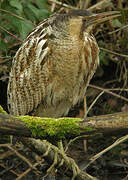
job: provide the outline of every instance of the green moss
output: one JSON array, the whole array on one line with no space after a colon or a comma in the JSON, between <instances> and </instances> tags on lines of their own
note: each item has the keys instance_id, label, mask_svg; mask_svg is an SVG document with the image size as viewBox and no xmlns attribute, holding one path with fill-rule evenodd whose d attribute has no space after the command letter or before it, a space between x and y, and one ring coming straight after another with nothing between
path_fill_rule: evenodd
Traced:
<instances>
[{"instance_id":1,"label":"green moss","mask_svg":"<svg viewBox=\"0 0 128 180\"><path fill-rule=\"evenodd\" d=\"M76 136L80 134L82 129L89 131L95 130L90 127L79 127L79 123L83 120L79 118L68 118L68 117L56 119L50 118L45 118L30 116L19 116L13 118L23 121L26 125L31 131L33 137L38 137L48 139L54 138L55 140L62 139L76 135L74 136ZM0 113L7 114L6 111L5 112L1 106L0 107Z\"/></svg>"},{"instance_id":2,"label":"green moss","mask_svg":"<svg viewBox=\"0 0 128 180\"><path fill-rule=\"evenodd\" d=\"M74 135L78 135L80 134L80 130L84 128L79 127L78 125L82 120L78 118L62 118L56 119L48 118L44 118L29 116L21 116L17 118L25 122L27 127L31 130L33 137L37 137L48 138L46 139L55 137L55 139L63 139L69 135L70 135L70 137Z\"/></svg>"},{"instance_id":3,"label":"green moss","mask_svg":"<svg viewBox=\"0 0 128 180\"><path fill-rule=\"evenodd\" d=\"M0 113L5 114L7 114L7 112L3 110L5 109L2 108L2 106L0 106Z\"/></svg>"}]
</instances>

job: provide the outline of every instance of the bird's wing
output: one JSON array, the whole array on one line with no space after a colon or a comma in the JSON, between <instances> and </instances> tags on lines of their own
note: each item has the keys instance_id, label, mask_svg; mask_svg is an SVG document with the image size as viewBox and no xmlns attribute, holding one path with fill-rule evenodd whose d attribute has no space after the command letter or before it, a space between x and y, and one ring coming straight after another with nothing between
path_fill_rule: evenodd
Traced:
<instances>
[{"instance_id":1,"label":"bird's wing","mask_svg":"<svg viewBox=\"0 0 128 180\"><path fill-rule=\"evenodd\" d=\"M42 67L45 63L47 60L48 54L50 50L49 51L48 42L48 38L50 34L50 29L48 28L51 28L48 22L48 18L41 23L35 29L26 39L22 45L17 52L15 56L12 64L12 68L10 74L8 88L8 107L11 114L18 115L24 115L30 112L40 104L41 100L45 95L45 86L44 88L43 83L45 80L45 76L44 76L42 71Z\"/></svg>"}]
</instances>

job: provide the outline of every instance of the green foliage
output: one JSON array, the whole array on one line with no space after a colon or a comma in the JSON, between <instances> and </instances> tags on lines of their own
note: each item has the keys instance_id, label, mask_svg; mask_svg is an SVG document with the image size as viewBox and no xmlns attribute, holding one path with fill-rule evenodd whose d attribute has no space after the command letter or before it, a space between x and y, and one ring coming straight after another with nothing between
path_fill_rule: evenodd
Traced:
<instances>
[{"instance_id":1,"label":"green foliage","mask_svg":"<svg viewBox=\"0 0 128 180\"><path fill-rule=\"evenodd\" d=\"M22 40L26 38L26 37L39 22L46 18L50 15L50 12L47 5L46 0L2 0L4 1L0 1L0 40L1 38L0 47L0 51L2 55L2 56L6 56L7 54L13 56L15 52L14 47L16 43L17 46L17 42L20 43L14 36L13 35L15 35L17 37ZM13 34L12 36L9 33ZM18 49L16 46L16 50Z\"/></svg>"},{"instance_id":2,"label":"green foliage","mask_svg":"<svg viewBox=\"0 0 128 180\"><path fill-rule=\"evenodd\" d=\"M100 64L101 66L102 64L107 66L108 64L109 66L109 61L107 59L108 53L104 52L106 51L100 50L99 56ZM98 41L98 46L101 47L105 47L105 43L101 40Z\"/></svg>"},{"instance_id":3,"label":"green foliage","mask_svg":"<svg viewBox=\"0 0 128 180\"><path fill-rule=\"evenodd\" d=\"M109 61L106 59L107 53L104 51L100 51L99 56L101 66L102 64L107 65L109 65Z\"/></svg>"},{"instance_id":4,"label":"green foliage","mask_svg":"<svg viewBox=\"0 0 128 180\"><path fill-rule=\"evenodd\" d=\"M0 49L5 53L7 53L8 47L8 46L3 39L2 41L1 39L0 44Z\"/></svg>"},{"instance_id":5,"label":"green foliage","mask_svg":"<svg viewBox=\"0 0 128 180\"><path fill-rule=\"evenodd\" d=\"M114 19L111 21L111 25L115 28L120 28L122 25L120 21L118 20L120 19Z\"/></svg>"}]
</instances>

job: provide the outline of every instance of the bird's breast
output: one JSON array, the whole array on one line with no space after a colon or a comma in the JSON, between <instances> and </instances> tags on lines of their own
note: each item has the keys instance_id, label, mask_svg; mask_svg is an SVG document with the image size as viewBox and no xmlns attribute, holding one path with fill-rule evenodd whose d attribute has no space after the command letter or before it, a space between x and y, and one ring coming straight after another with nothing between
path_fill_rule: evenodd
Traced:
<instances>
[{"instance_id":1,"label":"bird's breast","mask_svg":"<svg viewBox=\"0 0 128 180\"><path fill-rule=\"evenodd\" d=\"M84 94L85 94L86 88L95 71L98 64L99 59L98 58L98 51L97 53L98 47L96 41L92 37L86 38L85 36L85 39L80 41L73 42L71 41L67 43L68 42L62 42L57 46L53 44L51 47L52 48L54 53L49 56L50 67L49 70L51 68L50 72L51 74L51 82L54 92L54 96L59 98L55 98L57 99L61 98L59 99L65 98L70 99L70 100L73 106L74 105L83 98ZM53 72L55 76L53 76L51 72Z\"/></svg>"}]
</instances>

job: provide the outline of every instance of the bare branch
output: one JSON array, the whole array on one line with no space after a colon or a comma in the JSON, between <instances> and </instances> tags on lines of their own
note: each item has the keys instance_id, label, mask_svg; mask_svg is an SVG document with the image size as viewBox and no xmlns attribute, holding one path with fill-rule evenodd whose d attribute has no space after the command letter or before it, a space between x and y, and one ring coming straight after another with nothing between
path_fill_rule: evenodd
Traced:
<instances>
[{"instance_id":1,"label":"bare branch","mask_svg":"<svg viewBox=\"0 0 128 180\"><path fill-rule=\"evenodd\" d=\"M103 0L99 2L87 9L90 11L93 11L99 9L103 9L105 7L109 6L111 4L111 0Z\"/></svg>"},{"instance_id":2,"label":"bare branch","mask_svg":"<svg viewBox=\"0 0 128 180\"><path fill-rule=\"evenodd\" d=\"M91 180L99 180L96 178L91 176L85 172L80 170L78 166L76 165L75 161L71 158L66 156L66 154L64 154L55 146L51 144L45 140L42 141L38 139L38 140L31 138L20 138L20 141L22 141L22 143L27 145L33 151L39 154L40 156L40 153L44 154L43 158L52 166L54 163L54 166L62 175L65 171L65 175L69 176L67 177L72 177L72 180ZM55 160L56 158L56 162L55 164Z\"/></svg>"}]
</instances>

